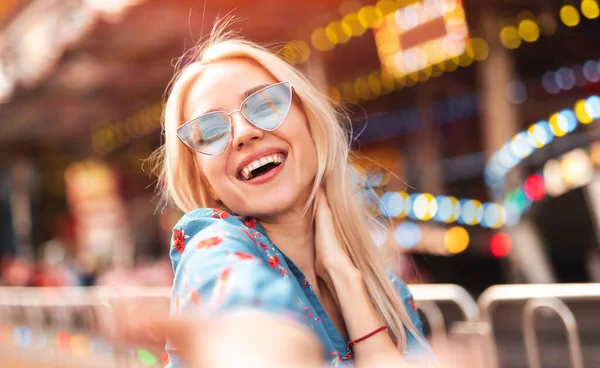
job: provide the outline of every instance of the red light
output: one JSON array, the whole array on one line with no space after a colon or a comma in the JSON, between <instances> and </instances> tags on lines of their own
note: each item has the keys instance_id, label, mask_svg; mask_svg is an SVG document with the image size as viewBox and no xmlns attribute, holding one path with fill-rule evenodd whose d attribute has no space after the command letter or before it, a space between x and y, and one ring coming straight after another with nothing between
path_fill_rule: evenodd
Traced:
<instances>
[{"instance_id":1,"label":"red light","mask_svg":"<svg viewBox=\"0 0 600 368\"><path fill-rule=\"evenodd\" d=\"M537 201L541 200L545 195L545 185L544 180L542 176L537 174L529 176L526 180L524 184L524 191L526 195L530 200Z\"/></svg>"},{"instance_id":2,"label":"red light","mask_svg":"<svg viewBox=\"0 0 600 368\"><path fill-rule=\"evenodd\" d=\"M67 332L62 332L57 334L55 338L56 342L57 345L60 350L64 352L69 352L71 347L71 335Z\"/></svg>"},{"instance_id":3,"label":"red light","mask_svg":"<svg viewBox=\"0 0 600 368\"><path fill-rule=\"evenodd\" d=\"M503 233L497 233L491 238L490 245L490 250L493 255L498 258L502 258L506 256L510 253L512 246L512 242L510 238L507 234Z\"/></svg>"}]
</instances>

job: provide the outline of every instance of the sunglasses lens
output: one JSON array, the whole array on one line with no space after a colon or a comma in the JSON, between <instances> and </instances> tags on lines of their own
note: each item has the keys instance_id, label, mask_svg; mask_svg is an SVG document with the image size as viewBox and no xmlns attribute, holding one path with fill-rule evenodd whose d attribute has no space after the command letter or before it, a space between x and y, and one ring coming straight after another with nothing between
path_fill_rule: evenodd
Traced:
<instances>
[{"instance_id":1,"label":"sunglasses lens","mask_svg":"<svg viewBox=\"0 0 600 368\"><path fill-rule=\"evenodd\" d=\"M217 155L223 152L228 144L230 133L230 127L229 120L226 114L219 112L214 112L203 115L192 121L180 127L177 132L180 139L190 147L199 152L210 155Z\"/></svg>"},{"instance_id":2,"label":"sunglasses lens","mask_svg":"<svg viewBox=\"0 0 600 368\"><path fill-rule=\"evenodd\" d=\"M271 131L276 129L282 124L286 117L291 106L292 94L291 84L285 82L270 86L256 93L248 98L242 106L241 111L248 120L254 125L262 129Z\"/></svg>"}]
</instances>

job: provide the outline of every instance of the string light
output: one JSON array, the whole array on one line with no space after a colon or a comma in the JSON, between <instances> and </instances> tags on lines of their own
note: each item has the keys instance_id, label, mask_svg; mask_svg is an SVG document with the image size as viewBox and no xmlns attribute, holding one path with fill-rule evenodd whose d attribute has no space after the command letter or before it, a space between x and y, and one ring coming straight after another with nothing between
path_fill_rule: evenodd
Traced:
<instances>
[{"instance_id":1,"label":"string light","mask_svg":"<svg viewBox=\"0 0 600 368\"><path fill-rule=\"evenodd\" d=\"M502 44L507 48L513 50L518 48L522 45L522 41L529 43L537 42L541 34L547 35L551 35L555 33L557 26L555 18L552 14L546 13L540 14L537 18L532 14L528 12L521 12L512 23L501 28L499 35ZM559 11L558 17L565 26L570 28L578 26L581 20L580 14L577 8L572 5L563 5ZM580 5L581 13L586 19L597 19L600 15L600 8L597 0L582 0Z\"/></svg>"},{"instance_id":2,"label":"string light","mask_svg":"<svg viewBox=\"0 0 600 368\"><path fill-rule=\"evenodd\" d=\"M595 83L600 81L600 63L595 60L587 60L582 66L578 65L571 67L562 67L555 71L546 71L542 77L542 86L549 94L556 94L563 90L567 91L572 89L576 86L584 86L588 83Z\"/></svg>"},{"instance_id":3,"label":"string light","mask_svg":"<svg viewBox=\"0 0 600 368\"><path fill-rule=\"evenodd\" d=\"M496 203L485 203L472 199L468 199L458 200L457 198L449 196L439 196L435 197L431 194L427 193L419 193L409 194L405 192L397 192L391 191L383 194L379 201L379 214L384 217L401 219L407 217L413 220L442 222L449 224L457 222L461 224L473 226L478 225L487 228L498 228L504 225L506 217L504 205Z\"/></svg>"},{"instance_id":4,"label":"string light","mask_svg":"<svg viewBox=\"0 0 600 368\"><path fill-rule=\"evenodd\" d=\"M457 58L465 53L469 34L464 12L460 1L438 1L427 3L415 2L400 8L384 17L378 26L374 27L376 45L383 70L397 78L417 73L415 76L422 77L421 71L452 58ZM406 48L402 45L409 43L404 39L406 35L423 25L440 21L444 23L443 31L432 35L427 41ZM473 61L473 50L467 56L454 62L465 67Z\"/></svg>"},{"instance_id":5,"label":"string light","mask_svg":"<svg viewBox=\"0 0 600 368\"><path fill-rule=\"evenodd\" d=\"M532 154L538 149L548 144L556 137L562 137L574 131L579 123L588 124L600 118L600 97L596 96L591 96L586 99L577 101L573 110L567 109L557 112L551 115L548 121L541 121L532 125L527 129L517 134L512 140L508 142L498 151L494 153L486 165L484 172L484 178L487 184L492 190L502 188L504 185L506 175L525 158Z\"/></svg>"}]
</instances>

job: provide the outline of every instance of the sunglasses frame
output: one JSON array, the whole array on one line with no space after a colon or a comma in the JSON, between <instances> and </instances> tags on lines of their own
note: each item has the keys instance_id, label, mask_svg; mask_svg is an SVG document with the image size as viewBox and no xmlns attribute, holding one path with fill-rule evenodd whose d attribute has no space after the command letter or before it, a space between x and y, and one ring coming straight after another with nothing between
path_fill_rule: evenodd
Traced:
<instances>
[{"instance_id":1,"label":"sunglasses frame","mask_svg":"<svg viewBox=\"0 0 600 368\"><path fill-rule=\"evenodd\" d=\"M253 93L242 101L239 108L230 112L222 111L212 111L201 115L186 122L177 128L177 136L181 142L191 149L199 153L210 156L217 156L223 153L227 148L233 136L234 129L231 117L234 114L239 112L248 122L257 128L266 131L275 131L281 126L287 117L291 108L293 101L293 96L294 92L293 85L289 82L285 81L283 82L279 82L265 87ZM248 100L267 89L284 84L288 85L290 90L290 99L288 108L280 123L275 128L271 129L262 128L256 124L248 117L244 113L242 107ZM202 152L191 146L184 140L180 134L181 129L186 126L197 122L201 118L211 114L223 114L227 116L229 123L230 129L227 143L221 151L213 154Z\"/></svg>"}]
</instances>

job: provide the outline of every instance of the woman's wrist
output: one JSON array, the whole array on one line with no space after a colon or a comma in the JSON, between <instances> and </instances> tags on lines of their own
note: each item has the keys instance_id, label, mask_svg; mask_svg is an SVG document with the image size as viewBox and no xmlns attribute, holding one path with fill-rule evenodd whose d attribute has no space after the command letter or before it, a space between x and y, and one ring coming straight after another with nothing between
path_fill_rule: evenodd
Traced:
<instances>
[{"instance_id":1,"label":"woman's wrist","mask_svg":"<svg viewBox=\"0 0 600 368\"><path fill-rule=\"evenodd\" d=\"M338 279L342 279L345 281L354 281L361 278L360 276L360 272L350 259L345 255L338 258L337 260L324 264L324 268L326 275L333 280Z\"/></svg>"}]
</instances>

